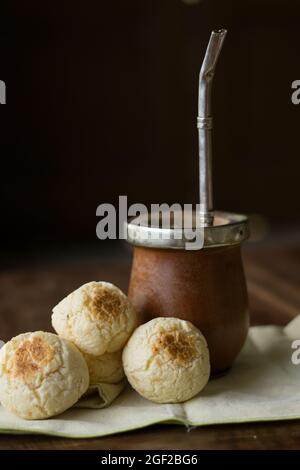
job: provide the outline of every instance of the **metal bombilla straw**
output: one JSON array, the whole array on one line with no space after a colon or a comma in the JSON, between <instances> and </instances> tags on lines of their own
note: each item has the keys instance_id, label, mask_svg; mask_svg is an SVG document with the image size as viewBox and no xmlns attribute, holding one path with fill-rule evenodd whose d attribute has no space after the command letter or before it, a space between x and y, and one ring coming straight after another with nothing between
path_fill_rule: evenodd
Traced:
<instances>
[{"instance_id":1,"label":"metal bombilla straw","mask_svg":"<svg viewBox=\"0 0 300 470\"><path fill-rule=\"evenodd\" d=\"M200 223L207 226L213 225L214 220L213 209L212 170L212 141L211 136L213 124L211 113L211 92L213 79L217 62L227 31L224 29L212 31L200 72L199 81L198 108L198 113L197 124L199 140L199 178L200 212Z\"/></svg>"}]
</instances>

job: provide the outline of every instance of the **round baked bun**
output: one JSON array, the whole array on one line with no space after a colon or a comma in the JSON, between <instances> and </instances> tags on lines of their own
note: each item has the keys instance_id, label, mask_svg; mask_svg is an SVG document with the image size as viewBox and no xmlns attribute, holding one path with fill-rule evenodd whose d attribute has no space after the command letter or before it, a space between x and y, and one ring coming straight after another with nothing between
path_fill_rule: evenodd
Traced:
<instances>
[{"instance_id":1,"label":"round baked bun","mask_svg":"<svg viewBox=\"0 0 300 470\"><path fill-rule=\"evenodd\" d=\"M13 338L0 349L0 402L6 409L24 419L43 419L59 414L73 405L87 389L89 384L89 375L87 365L81 353L74 345L52 333L39 331L31 333L26 333Z\"/></svg>"},{"instance_id":2,"label":"round baked bun","mask_svg":"<svg viewBox=\"0 0 300 470\"><path fill-rule=\"evenodd\" d=\"M161 317L152 320L138 327L129 340L123 351L123 366L128 380L134 389L145 398L158 403L176 403L188 400L200 392L205 386L209 380L210 370L209 354L206 341L201 332L190 322L174 318Z\"/></svg>"},{"instance_id":3,"label":"round baked bun","mask_svg":"<svg viewBox=\"0 0 300 470\"><path fill-rule=\"evenodd\" d=\"M130 336L136 325L136 315L134 310L126 296L122 291L111 283L103 282L91 282L82 286L70 294L65 298L53 309L52 320L52 324L57 333L61 336L71 341L84 353L98 356L108 352L114 352L120 350L124 345Z\"/></svg>"},{"instance_id":4,"label":"round baked bun","mask_svg":"<svg viewBox=\"0 0 300 470\"><path fill-rule=\"evenodd\" d=\"M106 353L100 356L95 356L84 354L84 357L87 363L89 371L90 377L90 383L94 384L102 382L111 384L120 382L124 377L124 372L122 362L122 351L118 351L113 353Z\"/></svg>"}]
</instances>

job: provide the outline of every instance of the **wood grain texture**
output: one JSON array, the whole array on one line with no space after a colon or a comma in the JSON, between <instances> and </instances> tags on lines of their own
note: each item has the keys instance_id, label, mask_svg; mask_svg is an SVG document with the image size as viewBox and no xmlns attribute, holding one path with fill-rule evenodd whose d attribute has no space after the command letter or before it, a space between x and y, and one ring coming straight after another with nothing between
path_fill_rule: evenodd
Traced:
<instances>
[{"instance_id":1,"label":"wood grain texture","mask_svg":"<svg viewBox=\"0 0 300 470\"><path fill-rule=\"evenodd\" d=\"M87 281L104 279L113 282L126 291L128 283L131 257L129 251L122 249L104 253L85 251L54 256L38 263L2 270L0 274L0 301L1 339L6 340L21 332L40 329L51 329L50 320L51 309L59 300L73 289ZM259 423L201 427L188 430L183 426L160 425L137 431L103 438L77 440L40 436L22 436L0 435L0 449L130 449L300 449L300 421ZM251 320L252 324L284 324L300 312L300 241L291 243L247 244L243 254L249 293Z\"/></svg>"}]
</instances>

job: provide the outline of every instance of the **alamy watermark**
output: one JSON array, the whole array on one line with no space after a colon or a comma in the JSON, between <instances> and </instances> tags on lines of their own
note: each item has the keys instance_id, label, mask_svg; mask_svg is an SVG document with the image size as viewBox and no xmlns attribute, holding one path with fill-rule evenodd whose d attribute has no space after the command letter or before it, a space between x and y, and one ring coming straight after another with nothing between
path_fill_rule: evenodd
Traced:
<instances>
[{"instance_id":1,"label":"alamy watermark","mask_svg":"<svg viewBox=\"0 0 300 470\"><path fill-rule=\"evenodd\" d=\"M128 207L127 196L121 194L117 208L113 205L109 203L100 204L97 208L96 215L101 218L96 227L96 234L98 238L102 240L109 239L128 239L127 226L127 222L128 218L134 218L134 224L138 226L163 229L159 230L140 231L139 236L139 241L152 239L159 240L184 240L185 249L190 250L197 250L203 248L204 238L204 228L201 222L201 214L202 206L199 204L195 205L189 204L182 205L178 203L170 205L166 203L155 204L151 204L150 211L143 203L137 203L133 204Z\"/></svg>"},{"instance_id":2,"label":"alamy watermark","mask_svg":"<svg viewBox=\"0 0 300 470\"><path fill-rule=\"evenodd\" d=\"M294 365L300 365L300 339L296 340L294 340L291 346L292 349L295 350L292 354L291 360Z\"/></svg>"},{"instance_id":3,"label":"alamy watermark","mask_svg":"<svg viewBox=\"0 0 300 470\"><path fill-rule=\"evenodd\" d=\"M4 81L0 80L0 104L6 104L6 85Z\"/></svg>"},{"instance_id":4,"label":"alamy watermark","mask_svg":"<svg viewBox=\"0 0 300 470\"><path fill-rule=\"evenodd\" d=\"M295 90L292 92L291 99L292 103L295 105L299 105L300 101L300 80L294 80L291 85L292 90Z\"/></svg>"}]
</instances>

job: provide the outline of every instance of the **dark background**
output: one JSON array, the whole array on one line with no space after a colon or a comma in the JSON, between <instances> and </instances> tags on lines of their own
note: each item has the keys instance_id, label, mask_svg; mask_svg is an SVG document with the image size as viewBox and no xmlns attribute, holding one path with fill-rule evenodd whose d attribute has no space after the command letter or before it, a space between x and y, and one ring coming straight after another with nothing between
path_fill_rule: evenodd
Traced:
<instances>
[{"instance_id":1,"label":"dark background","mask_svg":"<svg viewBox=\"0 0 300 470\"><path fill-rule=\"evenodd\" d=\"M197 202L197 177L198 171L196 122L198 74L211 29L225 27L228 33L217 70L214 86L214 192L215 208L251 214L262 214L272 225L281 226L298 224L300 192L299 122L300 107L291 103L291 82L300 78L299 46L300 42L300 3L295 0L204 0L190 6L181 0L132 0L43 2L29 0L10 2L0 15L0 79L7 83L7 104L1 108L1 252L23 251L45 244L69 244L96 241L96 207L103 202L117 203L119 193L128 195L129 203Z\"/></svg>"}]
</instances>

